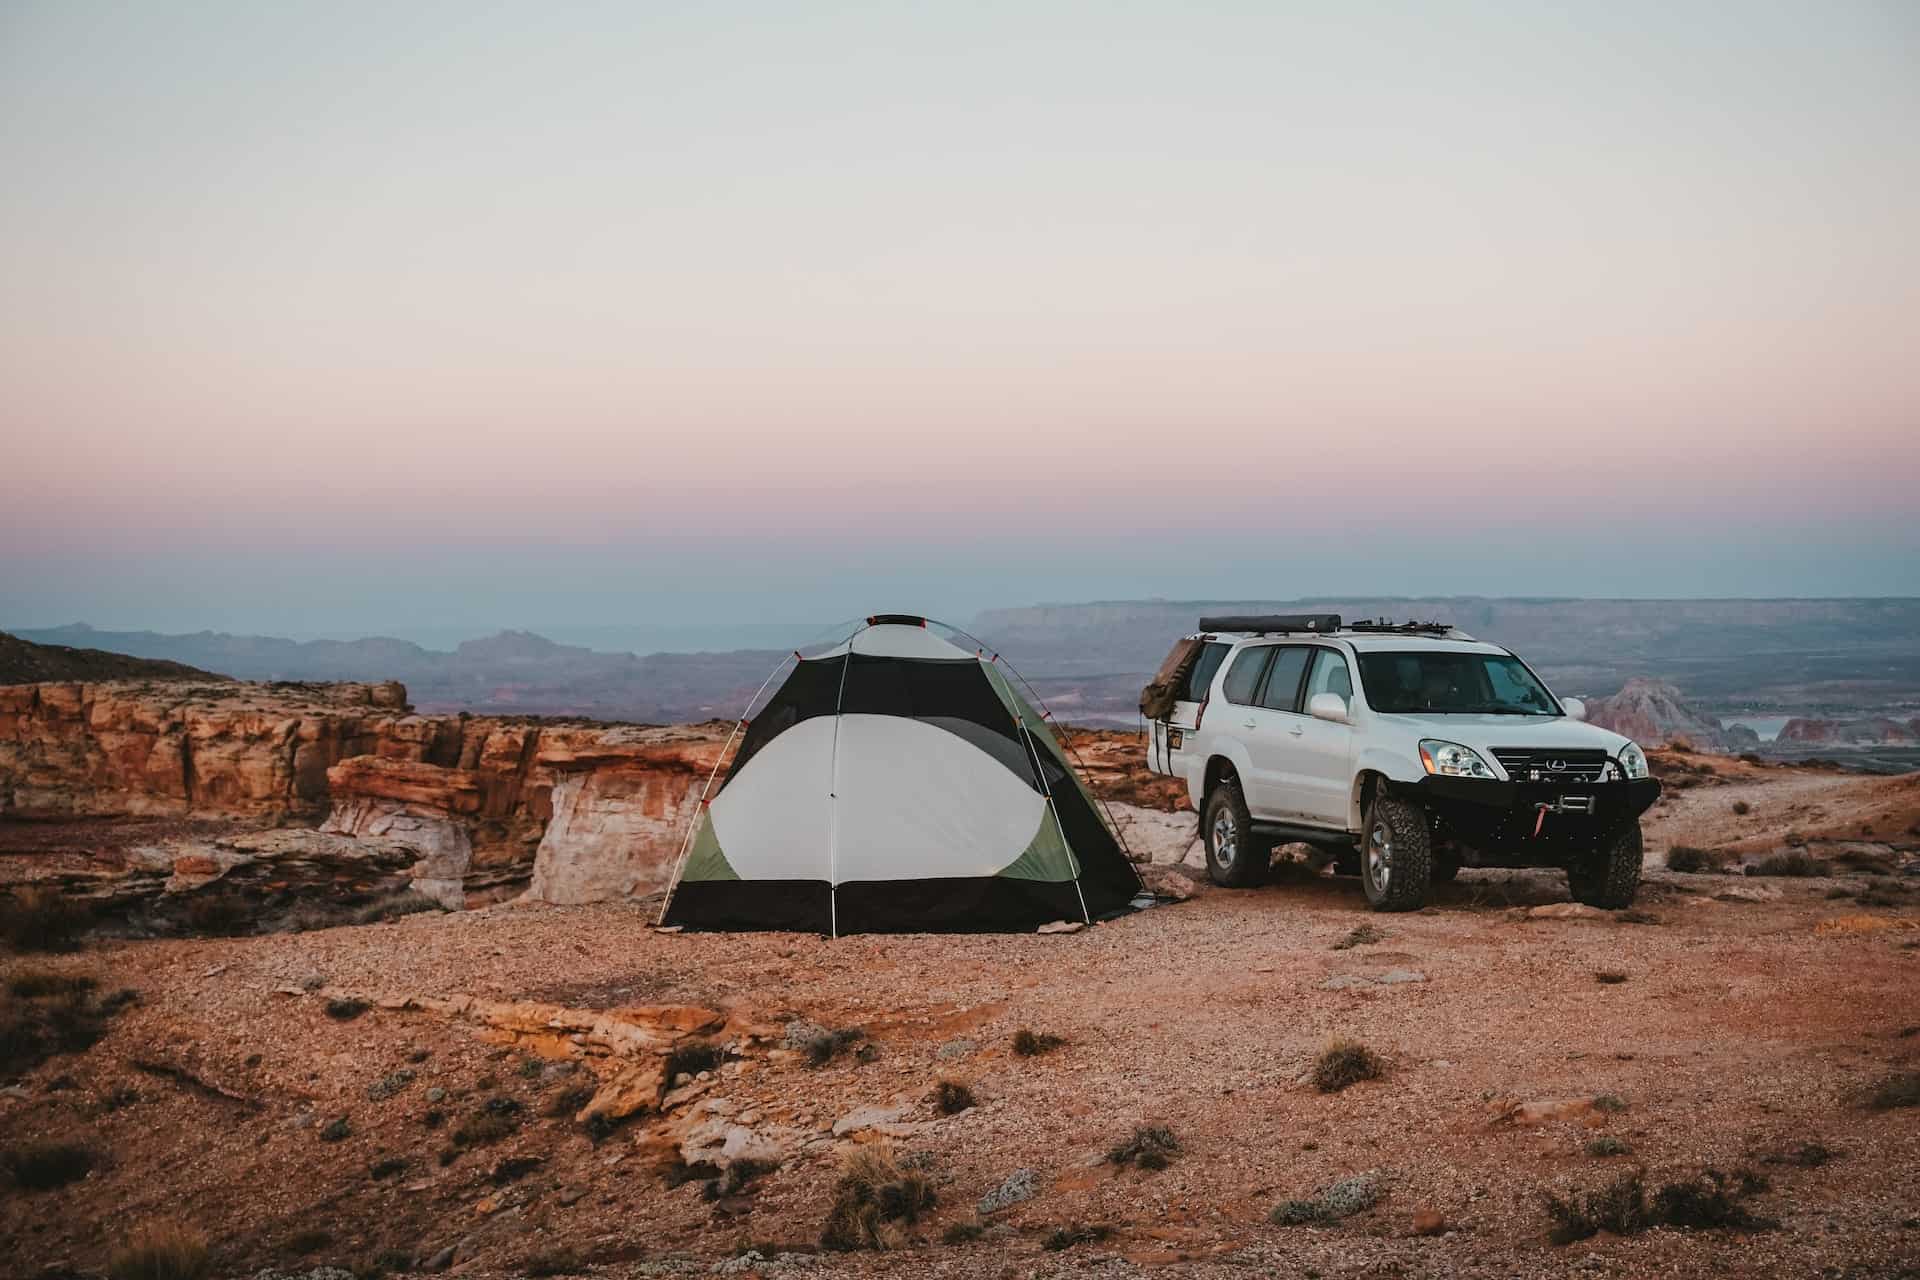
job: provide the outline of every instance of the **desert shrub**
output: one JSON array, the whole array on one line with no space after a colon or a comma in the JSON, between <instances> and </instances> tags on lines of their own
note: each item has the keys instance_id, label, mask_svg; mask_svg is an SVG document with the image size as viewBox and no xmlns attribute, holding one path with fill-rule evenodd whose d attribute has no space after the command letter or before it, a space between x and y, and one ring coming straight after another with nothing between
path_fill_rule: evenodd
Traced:
<instances>
[{"instance_id":1,"label":"desert shrub","mask_svg":"<svg viewBox=\"0 0 1920 1280\"><path fill-rule=\"evenodd\" d=\"M106 1034L108 1018L138 997L136 992L118 993L96 1000L91 996L91 983L72 980L46 981L46 975L28 976L26 990L46 989L46 995L21 997L13 994L0 1005L0 1079L19 1075L58 1055L87 1051Z\"/></svg>"},{"instance_id":2,"label":"desert shrub","mask_svg":"<svg viewBox=\"0 0 1920 1280\"><path fill-rule=\"evenodd\" d=\"M1805 1141L1769 1153L1763 1157L1765 1163L1808 1168L1820 1167L1833 1159L1838 1153L1816 1141Z\"/></svg>"},{"instance_id":3,"label":"desert shrub","mask_svg":"<svg viewBox=\"0 0 1920 1280\"><path fill-rule=\"evenodd\" d=\"M108 1280L203 1280L211 1266L205 1237L190 1227L168 1222L154 1222L136 1228L122 1247L113 1253L107 1268Z\"/></svg>"},{"instance_id":4,"label":"desert shrub","mask_svg":"<svg viewBox=\"0 0 1920 1280\"><path fill-rule=\"evenodd\" d=\"M337 1020L346 1021L357 1018L366 1012L371 1006L368 1002L362 999L346 997L330 998L325 1006L325 1012L328 1016Z\"/></svg>"},{"instance_id":5,"label":"desert shrub","mask_svg":"<svg viewBox=\"0 0 1920 1280\"><path fill-rule=\"evenodd\" d=\"M1744 800L1737 800L1732 804L1731 809L1734 814L1740 816L1744 816L1752 812L1752 807L1750 803Z\"/></svg>"},{"instance_id":6,"label":"desert shrub","mask_svg":"<svg viewBox=\"0 0 1920 1280\"><path fill-rule=\"evenodd\" d=\"M16 890L12 897L0 902L0 938L13 950L23 952L57 952L77 949L80 935L90 921L90 914L84 906L50 887L24 887Z\"/></svg>"},{"instance_id":7,"label":"desert shrub","mask_svg":"<svg viewBox=\"0 0 1920 1280\"><path fill-rule=\"evenodd\" d=\"M83 995L93 990L98 984L92 976L37 969L23 969L15 972L8 982L8 988L12 995L27 999L35 999L58 995Z\"/></svg>"},{"instance_id":8,"label":"desert shrub","mask_svg":"<svg viewBox=\"0 0 1920 1280\"><path fill-rule=\"evenodd\" d=\"M9 1149L0 1157L16 1186L25 1191L52 1190L84 1178L98 1162L95 1153L85 1146L71 1143L46 1142L30 1144Z\"/></svg>"},{"instance_id":9,"label":"desert shrub","mask_svg":"<svg viewBox=\"0 0 1920 1280\"><path fill-rule=\"evenodd\" d=\"M531 1280L546 1280L551 1277L571 1275L581 1272L586 1266L571 1249L561 1248L532 1255L521 1264L522 1273Z\"/></svg>"},{"instance_id":10,"label":"desert shrub","mask_svg":"<svg viewBox=\"0 0 1920 1280\"><path fill-rule=\"evenodd\" d=\"M453 1131L452 1140L458 1147L476 1147L490 1145L511 1136L520 1127L517 1115L510 1111L499 1111L488 1109L468 1117Z\"/></svg>"},{"instance_id":11,"label":"desert shrub","mask_svg":"<svg viewBox=\"0 0 1920 1280\"><path fill-rule=\"evenodd\" d=\"M1098 1224L1090 1225L1075 1224L1055 1229L1043 1240L1043 1247L1050 1251L1064 1251L1080 1244L1103 1241L1112 1235L1112 1227Z\"/></svg>"},{"instance_id":12,"label":"desert shrub","mask_svg":"<svg viewBox=\"0 0 1920 1280\"><path fill-rule=\"evenodd\" d=\"M1161 1125L1138 1126L1127 1139L1111 1148L1106 1156L1109 1162L1121 1165L1136 1164L1143 1169L1157 1170L1166 1168L1180 1149L1178 1141L1170 1129Z\"/></svg>"},{"instance_id":13,"label":"desert shrub","mask_svg":"<svg viewBox=\"0 0 1920 1280\"><path fill-rule=\"evenodd\" d=\"M747 1158L732 1160L720 1175L707 1181L702 1188L703 1196L707 1201L716 1201L739 1195L748 1189L751 1183L758 1178L775 1171L778 1167L777 1162Z\"/></svg>"},{"instance_id":14,"label":"desert shrub","mask_svg":"<svg viewBox=\"0 0 1920 1280\"><path fill-rule=\"evenodd\" d=\"M1379 1202L1382 1193L1378 1178L1372 1173L1353 1176L1332 1184L1313 1198L1287 1200L1276 1206L1269 1214L1269 1221L1275 1225L1288 1226L1335 1222L1371 1208Z\"/></svg>"},{"instance_id":15,"label":"desert shrub","mask_svg":"<svg viewBox=\"0 0 1920 1280\"><path fill-rule=\"evenodd\" d=\"M936 1085L933 1094L934 1107L943 1115L955 1115L974 1107L978 1102L969 1086L962 1082L950 1080L939 1080Z\"/></svg>"},{"instance_id":16,"label":"desert shrub","mask_svg":"<svg viewBox=\"0 0 1920 1280\"><path fill-rule=\"evenodd\" d=\"M1696 1177L1664 1184L1650 1195L1640 1173L1625 1174L1602 1187L1563 1198L1548 1192L1543 1195L1544 1208L1554 1225L1550 1239L1562 1246L1594 1235L1603 1230L1619 1235L1633 1235L1657 1226L1691 1229L1726 1228L1755 1231L1775 1224L1752 1213L1739 1202L1741 1197L1766 1189L1766 1180L1743 1171L1732 1179L1712 1168Z\"/></svg>"},{"instance_id":17,"label":"desert shrub","mask_svg":"<svg viewBox=\"0 0 1920 1280\"><path fill-rule=\"evenodd\" d=\"M1608 1113L1620 1113L1628 1110L1628 1103L1617 1095L1609 1093L1597 1096L1594 1100L1593 1105L1597 1110Z\"/></svg>"},{"instance_id":18,"label":"desert shrub","mask_svg":"<svg viewBox=\"0 0 1920 1280\"><path fill-rule=\"evenodd\" d=\"M1601 1158L1619 1155L1630 1154L1631 1148L1621 1139L1608 1135L1604 1135L1590 1140L1586 1145L1586 1154L1592 1157Z\"/></svg>"},{"instance_id":19,"label":"desert shrub","mask_svg":"<svg viewBox=\"0 0 1920 1280\"><path fill-rule=\"evenodd\" d=\"M670 1084L682 1074L697 1076L701 1071L709 1071L720 1065L724 1056L720 1047L709 1043L690 1043L675 1047L667 1058L665 1071L667 1080Z\"/></svg>"},{"instance_id":20,"label":"desert shrub","mask_svg":"<svg viewBox=\"0 0 1920 1280\"><path fill-rule=\"evenodd\" d=\"M1332 950L1345 950L1374 944L1384 940L1384 933L1371 924L1362 924L1349 931L1344 937L1332 945Z\"/></svg>"},{"instance_id":21,"label":"desert shrub","mask_svg":"<svg viewBox=\"0 0 1920 1280\"><path fill-rule=\"evenodd\" d=\"M409 1166L409 1161L401 1157L387 1157L374 1162L369 1167L369 1176L372 1180L380 1181L403 1174Z\"/></svg>"},{"instance_id":22,"label":"desert shrub","mask_svg":"<svg viewBox=\"0 0 1920 1280\"><path fill-rule=\"evenodd\" d=\"M328 1247L332 1244L332 1236L328 1231L321 1229L307 1229L295 1233L288 1238L284 1246L284 1251L295 1256L304 1256Z\"/></svg>"},{"instance_id":23,"label":"desert shrub","mask_svg":"<svg viewBox=\"0 0 1920 1280\"><path fill-rule=\"evenodd\" d=\"M984 1233L983 1228L978 1223L968 1222L956 1222L947 1227L942 1236L942 1243L949 1245L957 1245L977 1241Z\"/></svg>"},{"instance_id":24,"label":"desert shrub","mask_svg":"<svg viewBox=\"0 0 1920 1280\"><path fill-rule=\"evenodd\" d=\"M1686 873L1710 873L1722 871L1727 863L1726 855L1716 850L1710 850L1688 845L1676 845L1669 849L1667 857L1667 868L1672 871Z\"/></svg>"},{"instance_id":25,"label":"desert shrub","mask_svg":"<svg viewBox=\"0 0 1920 1280\"><path fill-rule=\"evenodd\" d=\"M352 1135L352 1129L348 1117L342 1116L335 1118L322 1127L318 1136L322 1142L335 1142L342 1141Z\"/></svg>"},{"instance_id":26,"label":"desert shrub","mask_svg":"<svg viewBox=\"0 0 1920 1280\"><path fill-rule=\"evenodd\" d=\"M875 1147L859 1150L847 1159L834 1190L834 1199L819 1243L832 1250L886 1249L899 1242L898 1223L913 1224L937 1203L933 1182L922 1173L903 1169L888 1148Z\"/></svg>"},{"instance_id":27,"label":"desert shrub","mask_svg":"<svg viewBox=\"0 0 1920 1280\"><path fill-rule=\"evenodd\" d=\"M1595 972L1594 976L1596 981L1603 985L1615 985L1622 984L1628 981L1628 975L1624 972L1604 970Z\"/></svg>"},{"instance_id":28,"label":"desert shrub","mask_svg":"<svg viewBox=\"0 0 1920 1280\"><path fill-rule=\"evenodd\" d=\"M1338 1092L1358 1082L1380 1078L1384 1070L1384 1063L1374 1052L1356 1041L1336 1039L1317 1059L1311 1073L1311 1082L1320 1093Z\"/></svg>"},{"instance_id":29,"label":"desert shrub","mask_svg":"<svg viewBox=\"0 0 1920 1280\"><path fill-rule=\"evenodd\" d=\"M1801 850L1795 849L1768 856L1755 865L1752 874L1763 876L1782 877L1814 877L1826 875L1828 868L1822 860Z\"/></svg>"},{"instance_id":30,"label":"desert shrub","mask_svg":"<svg viewBox=\"0 0 1920 1280\"><path fill-rule=\"evenodd\" d=\"M419 913L446 910L440 903L416 891L407 889L376 900L356 910L350 918L354 925L367 925Z\"/></svg>"},{"instance_id":31,"label":"desert shrub","mask_svg":"<svg viewBox=\"0 0 1920 1280\"><path fill-rule=\"evenodd\" d=\"M1020 1028L1015 1034L1012 1040L1012 1050L1017 1056L1026 1057L1040 1056L1051 1052L1061 1047L1066 1043L1064 1038L1049 1032L1036 1032L1029 1028Z\"/></svg>"},{"instance_id":32,"label":"desert shrub","mask_svg":"<svg viewBox=\"0 0 1920 1280\"><path fill-rule=\"evenodd\" d=\"M857 1029L841 1029L832 1031L826 1031L809 1039L804 1046L809 1064L815 1067L824 1067L847 1050L865 1040L865 1032Z\"/></svg>"},{"instance_id":33,"label":"desert shrub","mask_svg":"<svg viewBox=\"0 0 1920 1280\"><path fill-rule=\"evenodd\" d=\"M1920 1073L1905 1073L1895 1075L1882 1082L1869 1097L1868 1106L1876 1110L1888 1110L1920 1106Z\"/></svg>"},{"instance_id":34,"label":"desert shrub","mask_svg":"<svg viewBox=\"0 0 1920 1280\"><path fill-rule=\"evenodd\" d=\"M587 1086L572 1086L555 1095L546 1106L544 1114L550 1118L563 1118L577 1114L589 1104L595 1095L595 1089Z\"/></svg>"}]
</instances>

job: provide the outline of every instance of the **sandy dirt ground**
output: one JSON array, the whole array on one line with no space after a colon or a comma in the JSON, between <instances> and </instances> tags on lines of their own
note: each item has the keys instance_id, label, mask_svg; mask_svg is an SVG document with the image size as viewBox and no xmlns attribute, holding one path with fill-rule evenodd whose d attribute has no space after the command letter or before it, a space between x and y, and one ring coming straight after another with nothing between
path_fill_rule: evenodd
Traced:
<instances>
[{"instance_id":1,"label":"sandy dirt ground","mask_svg":"<svg viewBox=\"0 0 1920 1280\"><path fill-rule=\"evenodd\" d=\"M649 929L648 904L514 906L269 937L98 943L74 955L6 960L8 972L82 973L141 994L90 1051L52 1057L0 1093L0 1147L71 1140L101 1155L83 1181L0 1201L0 1276L94 1275L133 1223L185 1221L212 1241L217 1276L320 1266L496 1277L549 1269L600 1276L713 1273L939 1276L1379 1276L1674 1275L1888 1277L1920 1274L1920 1108L1873 1109L1867 1100L1886 1079L1920 1070L1920 894L1892 888L1881 906L1828 897L1865 880L1649 873L1636 913L1535 919L1528 908L1567 902L1563 878L1540 872L1468 872L1413 915L1369 914L1356 883L1288 865L1259 890L1216 890L1061 936L670 935ZM736 1049L678 1113L594 1135L554 1103L586 1077L578 1064L492 1041L474 1021L404 1001L457 995L586 1011L687 1004L725 1017L712 1042ZM1779 838L1783 826L1898 824L1910 781L1726 765L1727 777L1676 791L1649 820L1649 848ZM1763 1176L1742 1202L1764 1227L1654 1231L1553 1245L1544 1199L1642 1171L1650 1188L1711 1169ZM938 1204L885 1252L815 1253L844 1158L879 1145L932 1179ZM715 1201L695 1182L669 1186L666 1139L697 1105L779 1147L779 1167ZM1334 1224L1271 1225L1275 1205L1371 1173L1379 1202ZM1382 1077L1321 1094L1307 1076L1336 1037L1368 1045L1385 1063ZM791 1021L864 1031L871 1049L814 1066L781 1039ZM1147 1123L1171 1129L1180 1150L1160 1171L1114 1165L1108 1149ZM511 1117L499 1141L459 1151L448 1135L487 1112ZM1032 1172L1032 1198L982 1215L980 1199L1020 1169ZM942 1078L968 1084L978 1104L943 1117L928 1098ZM1011 1050L1021 1028L1062 1037L1060 1048L1031 1058ZM390 997L349 1020L328 1016L330 996ZM1808 1142L1835 1153L1818 1167L1768 1161ZM1171 848L1190 814L1145 819ZM1618 1140L1620 1154L1589 1154L1596 1137ZM1377 940L1337 947L1363 925Z\"/></svg>"}]
</instances>

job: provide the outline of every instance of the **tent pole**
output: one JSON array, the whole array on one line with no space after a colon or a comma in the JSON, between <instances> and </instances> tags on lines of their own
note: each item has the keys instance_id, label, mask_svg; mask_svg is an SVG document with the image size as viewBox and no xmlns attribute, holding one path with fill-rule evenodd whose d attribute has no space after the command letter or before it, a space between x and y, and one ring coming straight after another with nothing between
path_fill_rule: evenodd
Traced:
<instances>
[{"instance_id":1,"label":"tent pole","mask_svg":"<svg viewBox=\"0 0 1920 1280\"><path fill-rule=\"evenodd\" d=\"M843 663L842 674L837 693L830 762L829 863L830 938L837 938L837 811L838 759L837 754L845 687L853 653L853 642L865 628L864 624L856 629L846 642L847 650L842 659Z\"/></svg>"}]
</instances>

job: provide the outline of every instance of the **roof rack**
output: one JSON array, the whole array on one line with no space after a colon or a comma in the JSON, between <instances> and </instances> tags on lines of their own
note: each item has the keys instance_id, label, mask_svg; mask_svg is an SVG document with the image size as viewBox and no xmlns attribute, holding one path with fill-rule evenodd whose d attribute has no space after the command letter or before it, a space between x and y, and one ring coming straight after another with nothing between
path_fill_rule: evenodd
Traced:
<instances>
[{"instance_id":1,"label":"roof rack","mask_svg":"<svg viewBox=\"0 0 1920 1280\"><path fill-rule=\"evenodd\" d=\"M1338 614L1309 614L1305 615L1244 615L1204 616L1199 619L1199 628L1203 632L1287 633L1298 632L1324 633L1339 630L1342 620Z\"/></svg>"},{"instance_id":2,"label":"roof rack","mask_svg":"<svg viewBox=\"0 0 1920 1280\"><path fill-rule=\"evenodd\" d=\"M1452 634L1456 630L1451 624L1434 621L1411 621L1396 623L1383 619L1358 621L1348 624L1347 630L1374 633L1444 635Z\"/></svg>"}]
</instances>

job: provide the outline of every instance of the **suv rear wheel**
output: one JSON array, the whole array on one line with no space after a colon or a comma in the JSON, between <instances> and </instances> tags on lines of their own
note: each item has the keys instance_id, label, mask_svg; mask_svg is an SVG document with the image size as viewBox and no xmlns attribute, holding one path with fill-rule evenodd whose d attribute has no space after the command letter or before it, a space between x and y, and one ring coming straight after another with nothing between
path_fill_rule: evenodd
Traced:
<instances>
[{"instance_id":1,"label":"suv rear wheel","mask_svg":"<svg viewBox=\"0 0 1920 1280\"><path fill-rule=\"evenodd\" d=\"M1376 796L1369 807L1360 850L1362 881L1367 901L1374 910L1392 912L1416 910L1424 906L1432 876L1433 853L1427 816L1421 808L1383 793Z\"/></svg>"},{"instance_id":2,"label":"suv rear wheel","mask_svg":"<svg viewBox=\"0 0 1920 1280\"><path fill-rule=\"evenodd\" d=\"M1635 822L1627 827L1606 847L1571 865L1568 870L1569 887L1573 898L1580 903L1609 910L1619 910L1630 906L1635 898L1642 868L1643 846L1639 824Z\"/></svg>"},{"instance_id":3,"label":"suv rear wheel","mask_svg":"<svg viewBox=\"0 0 1920 1280\"><path fill-rule=\"evenodd\" d=\"M1201 821L1209 875L1216 884L1229 887L1249 887L1260 884L1265 878L1271 851L1253 836L1251 817L1237 781L1226 781L1217 785L1208 797Z\"/></svg>"}]
</instances>

